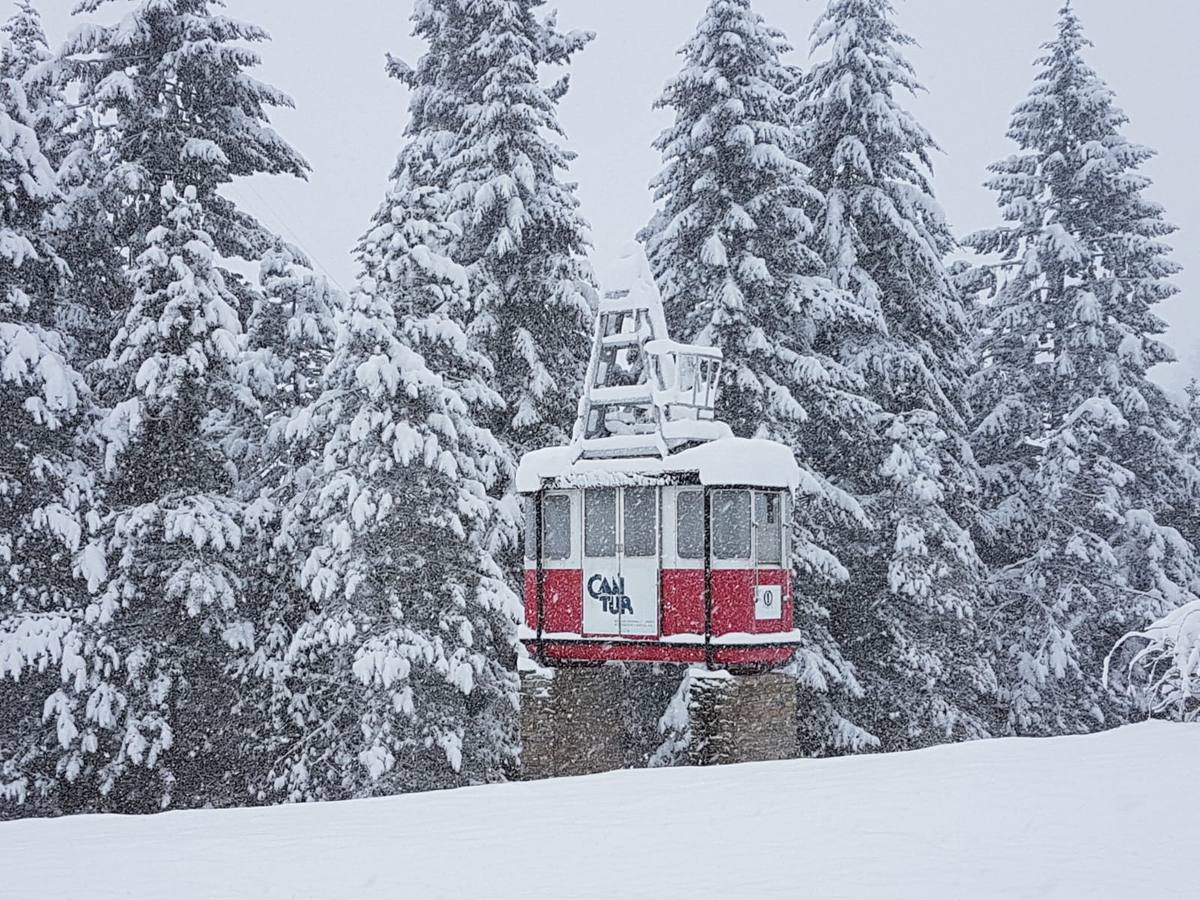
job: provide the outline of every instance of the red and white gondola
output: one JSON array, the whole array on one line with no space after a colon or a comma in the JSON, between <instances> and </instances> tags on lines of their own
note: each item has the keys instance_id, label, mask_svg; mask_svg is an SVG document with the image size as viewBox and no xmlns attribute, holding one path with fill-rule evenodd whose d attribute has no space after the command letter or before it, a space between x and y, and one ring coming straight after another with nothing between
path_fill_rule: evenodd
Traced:
<instances>
[{"instance_id":1,"label":"red and white gondola","mask_svg":"<svg viewBox=\"0 0 1200 900\"><path fill-rule=\"evenodd\" d=\"M620 287L601 300L594 349L573 444L529 453L521 462L516 487L526 498L524 620L521 636L531 655L544 665L632 661L704 664L718 668L769 668L789 661L801 636L794 630L789 537L790 503L800 475L791 451L778 443L737 438L713 416L722 357L717 350L678 344L666 339L661 301L640 251L624 259Z\"/></svg>"}]
</instances>

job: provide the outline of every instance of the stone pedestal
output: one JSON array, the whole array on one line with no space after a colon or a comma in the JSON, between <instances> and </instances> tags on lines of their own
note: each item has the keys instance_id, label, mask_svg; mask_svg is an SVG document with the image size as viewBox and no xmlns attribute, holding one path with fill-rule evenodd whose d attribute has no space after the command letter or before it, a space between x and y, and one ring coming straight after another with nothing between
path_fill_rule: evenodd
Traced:
<instances>
[{"instance_id":1,"label":"stone pedestal","mask_svg":"<svg viewBox=\"0 0 1200 900\"><path fill-rule=\"evenodd\" d=\"M523 674L521 681L521 706L522 766L524 779L533 779L594 774L622 768L626 763L627 741L622 713L623 677L621 669L615 665L590 668L564 668Z\"/></svg>"},{"instance_id":2,"label":"stone pedestal","mask_svg":"<svg viewBox=\"0 0 1200 900\"><path fill-rule=\"evenodd\" d=\"M709 673L693 672L688 707L692 738L688 752L689 764L701 766L790 759L798 756L796 723L797 707L797 685L793 678L776 673L734 676L724 672Z\"/></svg>"},{"instance_id":3,"label":"stone pedestal","mask_svg":"<svg viewBox=\"0 0 1200 900\"><path fill-rule=\"evenodd\" d=\"M618 664L588 668L566 668L523 673L521 683L522 776L527 780L592 774L646 764L637 751L637 735L630 733L629 704L646 699L655 687L669 700L669 683L687 677L688 745L686 763L701 766L788 759L799 755L796 729L797 685L793 678L781 674L739 675L695 669L685 675L647 670L639 682ZM654 703L656 718L665 704Z\"/></svg>"}]
</instances>

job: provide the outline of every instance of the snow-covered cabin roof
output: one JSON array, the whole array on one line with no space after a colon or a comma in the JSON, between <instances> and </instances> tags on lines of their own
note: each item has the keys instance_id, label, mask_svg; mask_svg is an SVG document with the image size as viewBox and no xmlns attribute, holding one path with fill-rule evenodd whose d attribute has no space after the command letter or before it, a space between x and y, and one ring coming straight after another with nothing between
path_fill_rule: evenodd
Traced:
<instances>
[{"instance_id":1,"label":"snow-covered cabin roof","mask_svg":"<svg viewBox=\"0 0 1200 900\"><path fill-rule=\"evenodd\" d=\"M580 487L634 484L647 479L694 475L702 485L720 486L733 485L792 490L800 485L800 470L790 449L773 441L732 437L725 437L661 457L593 459L580 458L578 449L570 447L550 448L529 453L521 460L516 479L516 487L519 493L534 493L546 487Z\"/></svg>"}]
</instances>

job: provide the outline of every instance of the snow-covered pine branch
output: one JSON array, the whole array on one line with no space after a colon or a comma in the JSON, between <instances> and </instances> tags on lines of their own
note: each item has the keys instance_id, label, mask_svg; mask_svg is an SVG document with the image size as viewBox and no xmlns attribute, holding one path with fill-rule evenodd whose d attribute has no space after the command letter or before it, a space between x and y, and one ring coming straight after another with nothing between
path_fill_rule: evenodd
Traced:
<instances>
[{"instance_id":1,"label":"snow-covered pine branch","mask_svg":"<svg viewBox=\"0 0 1200 900\"><path fill-rule=\"evenodd\" d=\"M1192 722L1200 719L1200 599L1179 607L1148 627L1124 637L1104 664L1106 683L1110 678L1110 669L1114 656L1126 649L1123 645L1131 643L1140 648L1128 663L1126 676L1128 681L1139 685L1148 711L1155 715L1170 716L1182 722Z\"/></svg>"}]
</instances>

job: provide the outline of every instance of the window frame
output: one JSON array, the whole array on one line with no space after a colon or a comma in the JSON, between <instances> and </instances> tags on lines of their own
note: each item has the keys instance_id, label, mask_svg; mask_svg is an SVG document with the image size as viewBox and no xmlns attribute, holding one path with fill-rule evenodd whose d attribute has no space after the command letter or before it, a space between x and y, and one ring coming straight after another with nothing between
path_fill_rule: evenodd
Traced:
<instances>
[{"instance_id":1,"label":"window frame","mask_svg":"<svg viewBox=\"0 0 1200 900\"><path fill-rule=\"evenodd\" d=\"M528 497L527 521L536 522L537 504L542 503L542 559L536 559L537 550L536 542L532 549L533 555L526 558L528 569L537 569L540 564L541 569L550 571L578 568L581 543L581 528L579 492L571 489L550 488ZM551 498L564 498L567 503L570 542L568 555L561 558L552 558L547 555L546 537L544 530L549 524L545 506ZM535 533L534 527L530 527L530 534ZM552 502L562 502L556 499Z\"/></svg>"},{"instance_id":2,"label":"window frame","mask_svg":"<svg viewBox=\"0 0 1200 900\"><path fill-rule=\"evenodd\" d=\"M524 497L524 532L523 549L525 562L531 566L536 566L538 561L537 556L538 542L537 538L538 516L538 505L543 502L543 494L539 493Z\"/></svg>"},{"instance_id":3,"label":"window frame","mask_svg":"<svg viewBox=\"0 0 1200 900\"><path fill-rule=\"evenodd\" d=\"M692 488L679 488L675 494L675 505L674 528L675 532L674 555L681 568L687 568L686 563L695 564L689 567L699 567L703 565L705 558L706 537L705 532L705 491L702 487ZM698 543L695 555L687 555L684 551L681 539L685 530L681 527L682 517L682 500L685 496L697 498L695 512L698 517L696 525L696 536Z\"/></svg>"},{"instance_id":4,"label":"window frame","mask_svg":"<svg viewBox=\"0 0 1200 900\"><path fill-rule=\"evenodd\" d=\"M785 500L781 491L758 490L753 492L752 503L752 558L756 568L782 568L786 560L785 539ZM759 498L764 498L768 507L773 499L777 504L778 519L777 526L777 538L775 549L776 559L767 560L762 558L760 536L763 532L763 527L757 521L757 509Z\"/></svg>"},{"instance_id":5,"label":"window frame","mask_svg":"<svg viewBox=\"0 0 1200 900\"><path fill-rule=\"evenodd\" d=\"M582 554L584 559L605 559L616 558L619 553L620 546L618 530L621 524L620 519L620 504L618 494L619 487L597 487L595 488L585 488L582 492L582 509L583 527ZM590 548L591 524L593 513L589 506L589 498L605 494L612 497L612 511L611 552L592 553Z\"/></svg>"},{"instance_id":6,"label":"window frame","mask_svg":"<svg viewBox=\"0 0 1200 900\"><path fill-rule=\"evenodd\" d=\"M752 564L754 552L753 539L753 491L749 488L728 487L712 489L710 502L711 510L710 518L711 540L711 565L716 568L745 568ZM722 555L720 548L719 528L721 527L721 517L718 511L718 505L721 494L739 494L745 496L746 555ZM749 564L739 567L739 563Z\"/></svg>"},{"instance_id":7,"label":"window frame","mask_svg":"<svg viewBox=\"0 0 1200 900\"><path fill-rule=\"evenodd\" d=\"M659 558L660 528L660 516L659 512L660 490L658 486L626 486L621 488L619 505L620 531L618 546L618 552L622 558L639 559ZM630 552L630 539L629 496L632 492L644 497L648 497L651 516L649 535L652 541L647 552ZM638 510L640 505L635 504L633 509ZM641 546L638 551L648 548Z\"/></svg>"},{"instance_id":8,"label":"window frame","mask_svg":"<svg viewBox=\"0 0 1200 900\"><path fill-rule=\"evenodd\" d=\"M570 561L573 555L574 541L573 505L569 494L563 492L545 493L543 498L542 521L542 553L543 561L549 563L564 563ZM549 512L552 503L557 506L565 505L566 542L565 549L560 553L551 553L551 537L549 531L551 523Z\"/></svg>"},{"instance_id":9,"label":"window frame","mask_svg":"<svg viewBox=\"0 0 1200 900\"><path fill-rule=\"evenodd\" d=\"M709 564L714 569L746 569L773 570L787 569L790 565L790 553L789 496L787 491L749 487L715 487L710 489L710 537L711 550ZM718 555L718 539L719 517L717 507L718 495L725 492L749 494L750 542L749 556L723 557ZM780 523L779 528L780 539L778 552L779 562L759 561L760 528L755 525L755 508L759 494L778 498Z\"/></svg>"}]
</instances>

